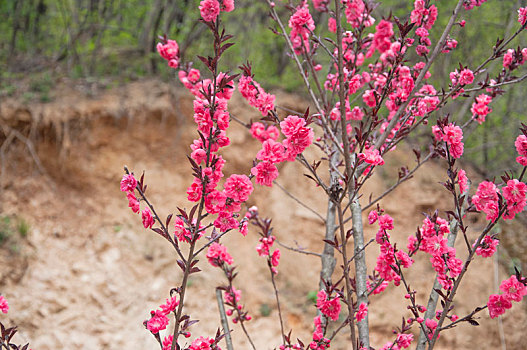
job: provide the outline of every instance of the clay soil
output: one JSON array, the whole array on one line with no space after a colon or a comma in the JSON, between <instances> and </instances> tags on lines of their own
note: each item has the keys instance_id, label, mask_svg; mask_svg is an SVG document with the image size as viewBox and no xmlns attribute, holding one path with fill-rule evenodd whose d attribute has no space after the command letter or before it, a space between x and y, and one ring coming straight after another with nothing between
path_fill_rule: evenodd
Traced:
<instances>
[{"instance_id":1,"label":"clay soil","mask_svg":"<svg viewBox=\"0 0 527 350\"><path fill-rule=\"evenodd\" d=\"M126 197L118 190L124 164L139 175L144 169L148 196L162 217L175 212L177 207L191 207L185 198L185 192L192 179L188 161L189 145L196 136L191 116L192 100L186 92L157 81L144 81L100 93L91 99L70 86L58 87L51 103L24 106L17 101L3 101L1 112L2 122L32 137L41 166L40 171L25 144L16 139L6 148L0 186L0 215L24 218L30 225L28 236L17 241L17 249L4 245L0 251L0 291L10 302L10 313L1 317L2 323L19 325L18 342L30 341L33 349L156 349L156 342L142 324L152 310L168 297L170 289L177 286L181 276L174 251L161 237L142 228L140 218L128 209ZM259 350L273 349L281 343L277 310L266 262L256 254L257 234L252 228L247 238L234 231L224 240L238 267L237 287L243 291L243 302L253 318L247 327ZM392 238L400 246L406 246L406 239L423 220L422 212L450 210L451 199L439 183L446 177L442 162L436 161L425 165L411 181L400 186L392 195L381 201L381 206L396 219ZM286 329L291 329L293 337L309 343L315 309L307 295L317 290L320 265L319 257L283 250L277 278ZM272 218L277 239L290 246L301 246L316 253L321 251L324 227L319 218L289 197L277 186L257 189L247 204L258 205L261 215ZM479 328L464 324L443 334L438 342L438 349L516 349L525 349L523 338L527 328L525 305L516 303L500 320L491 320L486 311L480 313ZM198 265L203 271L192 276L188 284L187 313L201 321L192 328L192 339L200 335L213 336L219 326L219 315L213 288L225 282L220 270L209 265L203 256ZM486 303L489 294L496 292L499 281L511 273L494 259L478 259L474 261L457 297L455 313L461 316ZM402 317L409 318L403 289L390 286L383 294L370 298L371 345L378 348L393 338L393 330L400 325ZM222 153L227 161L226 174L248 173L259 145L240 124L233 122L228 134L232 144ZM321 190L305 177L299 164L287 163L280 167L278 183L324 216L327 206ZM414 155L402 146L376 174L365 190L374 197L393 184L399 166L415 164ZM424 304L435 272L425 257L419 257L407 276ZM260 116L236 94L229 106L233 115L246 122ZM303 111L308 104L299 97L278 93L278 105ZM250 349L241 330L234 324L235 349ZM370 269L374 266L379 247L371 244L366 253ZM344 333L330 348L352 349ZM483 222L469 220L471 241L483 226ZM374 237L375 227L366 225L367 239ZM310 162L320 155L314 150L305 153ZM458 250L465 257L463 242L459 240Z\"/></svg>"}]
</instances>

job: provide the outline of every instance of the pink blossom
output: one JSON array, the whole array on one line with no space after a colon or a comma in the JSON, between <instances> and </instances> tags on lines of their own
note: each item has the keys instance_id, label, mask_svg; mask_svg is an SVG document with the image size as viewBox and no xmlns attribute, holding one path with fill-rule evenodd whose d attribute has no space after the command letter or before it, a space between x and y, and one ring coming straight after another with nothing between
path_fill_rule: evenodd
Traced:
<instances>
[{"instance_id":1,"label":"pink blossom","mask_svg":"<svg viewBox=\"0 0 527 350\"><path fill-rule=\"evenodd\" d=\"M336 33L337 29L336 22L335 18L331 17L329 17L328 22L328 30L333 33Z\"/></svg>"},{"instance_id":2,"label":"pink blossom","mask_svg":"<svg viewBox=\"0 0 527 350\"><path fill-rule=\"evenodd\" d=\"M515 145L516 149L520 156L516 158L516 161L520 164L524 166L527 166L527 136L523 135L519 135L515 141Z\"/></svg>"},{"instance_id":3,"label":"pink blossom","mask_svg":"<svg viewBox=\"0 0 527 350\"><path fill-rule=\"evenodd\" d=\"M368 221L370 225L374 224L377 221L378 217L378 213L376 209L375 209L371 211L370 212L368 215Z\"/></svg>"},{"instance_id":4,"label":"pink blossom","mask_svg":"<svg viewBox=\"0 0 527 350\"><path fill-rule=\"evenodd\" d=\"M361 322L367 315L368 309L368 307L366 303L361 303L356 313L355 317L357 321L357 322Z\"/></svg>"},{"instance_id":5,"label":"pink blossom","mask_svg":"<svg viewBox=\"0 0 527 350\"><path fill-rule=\"evenodd\" d=\"M259 122L256 122L251 125L251 129L250 131L252 136L257 139L262 143L267 140L271 139L275 141L278 139L279 135L279 129L272 125L267 127L267 129L263 124Z\"/></svg>"},{"instance_id":6,"label":"pink blossom","mask_svg":"<svg viewBox=\"0 0 527 350\"><path fill-rule=\"evenodd\" d=\"M374 90L366 90L363 95L362 97L365 104L369 107L373 107L376 105L375 92Z\"/></svg>"},{"instance_id":7,"label":"pink blossom","mask_svg":"<svg viewBox=\"0 0 527 350\"><path fill-rule=\"evenodd\" d=\"M220 11L220 5L218 1L219 0L202 0L199 7L201 15L204 20L208 22L212 22L215 21Z\"/></svg>"},{"instance_id":8,"label":"pink blossom","mask_svg":"<svg viewBox=\"0 0 527 350\"><path fill-rule=\"evenodd\" d=\"M256 184L263 185L271 187L273 181L278 175L278 170L275 165L270 162L264 161L251 169L251 173L256 177Z\"/></svg>"},{"instance_id":9,"label":"pink blossom","mask_svg":"<svg viewBox=\"0 0 527 350\"><path fill-rule=\"evenodd\" d=\"M214 227L218 228L221 232L225 232L231 229L233 229L239 227L239 224L237 220L233 217L232 213L223 211L219 213L218 217L214 222Z\"/></svg>"},{"instance_id":10,"label":"pink blossom","mask_svg":"<svg viewBox=\"0 0 527 350\"><path fill-rule=\"evenodd\" d=\"M214 345L215 341L214 339L210 338L203 337L199 337L191 343L190 348L189 346L188 350L222 350L216 345Z\"/></svg>"},{"instance_id":11,"label":"pink blossom","mask_svg":"<svg viewBox=\"0 0 527 350\"><path fill-rule=\"evenodd\" d=\"M129 205L128 205L132 210L135 213L139 213L140 209L140 205L139 202L134 194L135 193L129 192L127 194L127 198L129 202Z\"/></svg>"},{"instance_id":12,"label":"pink blossom","mask_svg":"<svg viewBox=\"0 0 527 350\"><path fill-rule=\"evenodd\" d=\"M271 259L271 263L273 267L277 267L279 264L279 262L281 254L279 249L276 249L273 253Z\"/></svg>"},{"instance_id":13,"label":"pink blossom","mask_svg":"<svg viewBox=\"0 0 527 350\"><path fill-rule=\"evenodd\" d=\"M207 194L205 198L205 209L206 209L208 213L214 214L218 213L224 209L227 197L225 193L217 190L214 190Z\"/></svg>"},{"instance_id":14,"label":"pink blossom","mask_svg":"<svg viewBox=\"0 0 527 350\"><path fill-rule=\"evenodd\" d=\"M394 221L392 217L390 215L386 214L382 215L381 215L378 217L379 221L379 225L382 230L393 230L394 227L393 222Z\"/></svg>"},{"instance_id":15,"label":"pink blossom","mask_svg":"<svg viewBox=\"0 0 527 350\"><path fill-rule=\"evenodd\" d=\"M296 115L290 115L281 122L280 123L280 127L284 135L289 138L297 134L306 124L305 119L302 118Z\"/></svg>"},{"instance_id":16,"label":"pink blossom","mask_svg":"<svg viewBox=\"0 0 527 350\"><path fill-rule=\"evenodd\" d=\"M3 296L0 295L0 311L2 311L2 313L7 314L9 309L9 307L7 299Z\"/></svg>"},{"instance_id":17,"label":"pink blossom","mask_svg":"<svg viewBox=\"0 0 527 350\"><path fill-rule=\"evenodd\" d=\"M247 220L243 220L240 224L239 230L240 232L244 237L247 236L248 232L248 222Z\"/></svg>"},{"instance_id":18,"label":"pink blossom","mask_svg":"<svg viewBox=\"0 0 527 350\"><path fill-rule=\"evenodd\" d=\"M227 197L231 198L236 201L241 202L246 202L253 190L253 185L249 178L245 175L241 175L233 174L226 180L224 186Z\"/></svg>"},{"instance_id":19,"label":"pink blossom","mask_svg":"<svg viewBox=\"0 0 527 350\"><path fill-rule=\"evenodd\" d=\"M496 249L499 244L499 240L492 237L493 236L486 235L481 241L480 245L476 248L476 254L485 258L490 257L496 252Z\"/></svg>"},{"instance_id":20,"label":"pink blossom","mask_svg":"<svg viewBox=\"0 0 527 350\"><path fill-rule=\"evenodd\" d=\"M157 44L157 48L158 52L164 59L168 61L170 67L176 69L179 65L179 48L177 42L169 39L164 44L160 43Z\"/></svg>"},{"instance_id":21,"label":"pink blossom","mask_svg":"<svg viewBox=\"0 0 527 350\"><path fill-rule=\"evenodd\" d=\"M142 212L142 221L143 225L146 229L151 228L154 224L154 219L151 212L149 208L145 208Z\"/></svg>"},{"instance_id":22,"label":"pink blossom","mask_svg":"<svg viewBox=\"0 0 527 350\"><path fill-rule=\"evenodd\" d=\"M487 220L494 221L497 217L498 190L495 184L487 181L483 181L483 182L479 184L476 194L472 197L472 201L478 211L479 210L485 212L487 215Z\"/></svg>"},{"instance_id":23,"label":"pink blossom","mask_svg":"<svg viewBox=\"0 0 527 350\"><path fill-rule=\"evenodd\" d=\"M239 79L238 88L243 97L248 101L250 105L256 108L261 112L263 116L267 115L269 111L273 110L275 108L274 104L275 96L267 93L261 88L260 84L253 80L251 76L244 75Z\"/></svg>"},{"instance_id":24,"label":"pink blossom","mask_svg":"<svg viewBox=\"0 0 527 350\"><path fill-rule=\"evenodd\" d=\"M230 265L233 263L233 259L231 255L227 251L226 247L214 241L208 248L206 256L210 264L213 266L219 267L224 263Z\"/></svg>"},{"instance_id":25,"label":"pink blossom","mask_svg":"<svg viewBox=\"0 0 527 350\"><path fill-rule=\"evenodd\" d=\"M383 281L374 291L373 289L373 294L376 295L381 293L386 289L389 284L389 282L387 281ZM371 291L371 288L369 287L374 287L368 282L368 290Z\"/></svg>"},{"instance_id":26,"label":"pink blossom","mask_svg":"<svg viewBox=\"0 0 527 350\"><path fill-rule=\"evenodd\" d=\"M494 294L489 296L489 299L487 304L489 312L489 314L491 318L495 318L505 313L507 309L511 309L512 305L509 299L504 295L498 295Z\"/></svg>"},{"instance_id":27,"label":"pink blossom","mask_svg":"<svg viewBox=\"0 0 527 350\"><path fill-rule=\"evenodd\" d=\"M466 68L460 72L459 82L461 85L465 85L472 84L472 83L474 79L474 75L472 71L470 69Z\"/></svg>"},{"instance_id":28,"label":"pink blossom","mask_svg":"<svg viewBox=\"0 0 527 350\"><path fill-rule=\"evenodd\" d=\"M410 258L410 256L405 252L401 250L399 250L395 254L402 267L407 268L412 267L410 266L414 263L414 259Z\"/></svg>"},{"instance_id":29,"label":"pink blossom","mask_svg":"<svg viewBox=\"0 0 527 350\"><path fill-rule=\"evenodd\" d=\"M161 305L160 306L161 311L166 315L174 311L177 306L179 305L179 301L177 300L177 296L172 296L174 297L168 298L166 299L166 303Z\"/></svg>"},{"instance_id":30,"label":"pink blossom","mask_svg":"<svg viewBox=\"0 0 527 350\"><path fill-rule=\"evenodd\" d=\"M477 97L476 98L471 108L471 112L473 113L473 119L477 119L475 120L480 124L485 121L485 117L492 111L488 106L492 100L493 99L489 96L484 94L482 94Z\"/></svg>"},{"instance_id":31,"label":"pink blossom","mask_svg":"<svg viewBox=\"0 0 527 350\"><path fill-rule=\"evenodd\" d=\"M162 350L170 350L173 340L173 335L169 335L164 338L162 344Z\"/></svg>"},{"instance_id":32,"label":"pink blossom","mask_svg":"<svg viewBox=\"0 0 527 350\"><path fill-rule=\"evenodd\" d=\"M512 275L509 279L504 280L500 285L500 290L504 292L504 296L509 300L513 300L519 303L526 294L527 296L527 287L522 283L518 281L516 275Z\"/></svg>"},{"instance_id":33,"label":"pink blossom","mask_svg":"<svg viewBox=\"0 0 527 350\"><path fill-rule=\"evenodd\" d=\"M256 158L260 160L267 161L273 163L278 163L282 161L284 156L285 151L283 145L279 142L277 142L271 139L267 139L269 140L264 141L262 145L262 149L258 152Z\"/></svg>"},{"instance_id":34,"label":"pink blossom","mask_svg":"<svg viewBox=\"0 0 527 350\"><path fill-rule=\"evenodd\" d=\"M527 21L527 7L523 7L518 10L518 22L522 24L520 25L525 25L525 24Z\"/></svg>"},{"instance_id":35,"label":"pink blossom","mask_svg":"<svg viewBox=\"0 0 527 350\"><path fill-rule=\"evenodd\" d=\"M270 254L270 249L275 241L275 237L273 236L269 236L271 237L264 237L259 240L261 243L256 247L257 253L258 251L259 256L269 256Z\"/></svg>"},{"instance_id":36,"label":"pink blossom","mask_svg":"<svg viewBox=\"0 0 527 350\"><path fill-rule=\"evenodd\" d=\"M242 292L233 287L229 288L231 289L225 291L224 294L225 303L230 304L234 304L234 302L238 303L241 299L241 296Z\"/></svg>"},{"instance_id":37,"label":"pink blossom","mask_svg":"<svg viewBox=\"0 0 527 350\"><path fill-rule=\"evenodd\" d=\"M520 156L516 158L516 161L520 164L524 166L527 166L527 136L523 135L519 135L515 141L515 145L516 149Z\"/></svg>"},{"instance_id":38,"label":"pink blossom","mask_svg":"<svg viewBox=\"0 0 527 350\"><path fill-rule=\"evenodd\" d=\"M310 146L313 141L314 133L312 129L307 127L301 127L296 133L284 140L283 144L286 148L285 159L289 161L294 161L295 157L299 154L303 152L306 148Z\"/></svg>"},{"instance_id":39,"label":"pink blossom","mask_svg":"<svg viewBox=\"0 0 527 350\"><path fill-rule=\"evenodd\" d=\"M192 236L191 232L187 229L184 220L179 217L174 218L175 236L180 242L185 242L183 241L189 242Z\"/></svg>"},{"instance_id":40,"label":"pink blossom","mask_svg":"<svg viewBox=\"0 0 527 350\"><path fill-rule=\"evenodd\" d=\"M458 173L458 182L459 186L460 194L465 194L468 190L468 179L466 175L466 172L462 169L460 169Z\"/></svg>"},{"instance_id":41,"label":"pink blossom","mask_svg":"<svg viewBox=\"0 0 527 350\"><path fill-rule=\"evenodd\" d=\"M527 136L525 135L520 135L516 138L515 143L515 145L516 149L520 156L527 156Z\"/></svg>"},{"instance_id":42,"label":"pink blossom","mask_svg":"<svg viewBox=\"0 0 527 350\"><path fill-rule=\"evenodd\" d=\"M137 181L133 175L134 174L127 174L123 176L123 177L120 184L120 190L124 192L132 192L136 189L137 183Z\"/></svg>"},{"instance_id":43,"label":"pink blossom","mask_svg":"<svg viewBox=\"0 0 527 350\"><path fill-rule=\"evenodd\" d=\"M318 291L316 305L319 310L326 316L330 318L334 321L337 321L338 319L341 308L340 302L340 298L337 296L330 300L325 290Z\"/></svg>"},{"instance_id":44,"label":"pink blossom","mask_svg":"<svg viewBox=\"0 0 527 350\"><path fill-rule=\"evenodd\" d=\"M515 51L512 49L508 49L503 58L503 67L505 68L509 68L511 65L513 61L513 56Z\"/></svg>"},{"instance_id":45,"label":"pink blossom","mask_svg":"<svg viewBox=\"0 0 527 350\"><path fill-rule=\"evenodd\" d=\"M409 347L410 347L411 343L413 340L413 334L409 333L410 334L405 334L399 333L397 336L396 342L399 347L405 349Z\"/></svg>"},{"instance_id":46,"label":"pink blossom","mask_svg":"<svg viewBox=\"0 0 527 350\"><path fill-rule=\"evenodd\" d=\"M502 190L503 196L507 201L507 214L503 216L506 219L512 219L515 215L523 210L526 205L526 198L527 186L526 184L515 179L513 179L508 181L506 186Z\"/></svg>"},{"instance_id":47,"label":"pink blossom","mask_svg":"<svg viewBox=\"0 0 527 350\"><path fill-rule=\"evenodd\" d=\"M463 133L461 128L451 123L444 127L443 132L443 140L450 146L449 148L451 156L455 159L460 158L463 152L463 144L461 141L463 138Z\"/></svg>"},{"instance_id":48,"label":"pink blossom","mask_svg":"<svg viewBox=\"0 0 527 350\"><path fill-rule=\"evenodd\" d=\"M156 310L152 317L147 321L147 328L151 333L155 334L162 330L166 329L167 326L169 322L169 320L166 316L164 312L159 310Z\"/></svg>"},{"instance_id":49,"label":"pink blossom","mask_svg":"<svg viewBox=\"0 0 527 350\"><path fill-rule=\"evenodd\" d=\"M222 1L221 7L221 11L229 12L233 11L235 7L234 2L234 0L222 0L221 3Z\"/></svg>"},{"instance_id":50,"label":"pink blossom","mask_svg":"<svg viewBox=\"0 0 527 350\"><path fill-rule=\"evenodd\" d=\"M306 2L304 6L299 6L290 18L289 21L289 27L297 31L301 31L305 30L304 26L306 26L309 30L313 31L315 29L315 25L312 17L309 12L309 8Z\"/></svg>"},{"instance_id":51,"label":"pink blossom","mask_svg":"<svg viewBox=\"0 0 527 350\"><path fill-rule=\"evenodd\" d=\"M426 327L428 328L428 333L429 331L428 337L431 339L438 325L436 321L432 319L426 319L425 322Z\"/></svg>"},{"instance_id":52,"label":"pink blossom","mask_svg":"<svg viewBox=\"0 0 527 350\"><path fill-rule=\"evenodd\" d=\"M357 28L361 25L361 21L365 16L365 11L366 9L363 0L349 0L345 2L343 1L346 7L345 12L347 22L350 23L353 28Z\"/></svg>"},{"instance_id":53,"label":"pink blossom","mask_svg":"<svg viewBox=\"0 0 527 350\"><path fill-rule=\"evenodd\" d=\"M366 163L374 165L383 165L384 161L378 150L372 147L372 148L365 149L363 153L359 153L359 159L363 159Z\"/></svg>"}]
</instances>

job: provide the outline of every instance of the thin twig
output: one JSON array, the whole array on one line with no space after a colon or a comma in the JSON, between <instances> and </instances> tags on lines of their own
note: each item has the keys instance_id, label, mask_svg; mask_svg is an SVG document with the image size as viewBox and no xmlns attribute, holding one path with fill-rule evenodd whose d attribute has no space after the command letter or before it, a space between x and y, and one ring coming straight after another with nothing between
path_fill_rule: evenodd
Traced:
<instances>
[{"instance_id":1,"label":"thin twig","mask_svg":"<svg viewBox=\"0 0 527 350\"><path fill-rule=\"evenodd\" d=\"M272 182L279 187L284 193L298 203L298 204L307 209L314 214L324 223L325 223L325 219L316 211L308 206L303 202L295 196L279 183L275 180Z\"/></svg>"},{"instance_id":2,"label":"thin twig","mask_svg":"<svg viewBox=\"0 0 527 350\"><path fill-rule=\"evenodd\" d=\"M310 255L320 257L323 255L318 253L317 253L305 250L305 249L300 247L298 248L294 248L286 245L281 242L277 239L274 240L278 243L278 244L284 248L294 252L301 253L306 255Z\"/></svg>"}]
</instances>

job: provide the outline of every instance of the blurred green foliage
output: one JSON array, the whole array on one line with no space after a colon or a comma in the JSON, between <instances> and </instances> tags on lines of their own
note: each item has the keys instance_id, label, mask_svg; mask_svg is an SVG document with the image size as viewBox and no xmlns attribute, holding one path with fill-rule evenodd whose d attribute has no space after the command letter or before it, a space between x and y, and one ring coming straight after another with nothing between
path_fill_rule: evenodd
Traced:
<instances>
[{"instance_id":1,"label":"blurred green foliage","mask_svg":"<svg viewBox=\"0 0 527 350\"><path fill-rule=\"evenodd\" d=\"M174 73L155 52L157 37L165 33L179 43L183 62L194 61L195 66L203 70L203 65L195 58L197 54L210 55L212 50L210 34L205 25L199 22L199 0L0 0L0 96L13 95L16 90L12 81L30 78L29 89L20 95L29 101L37 97L42 103L51 100L51 91L59 76L74 79L103 79L109 85L155 74L165 80L174 80ZM227 31L235 36L235 45L225 53L222 62L222 70L238 72L237 66L248 61L252 63L254 77L266 88L277 88L305 95L305 89L294 64L288 55L284 40L268 29L277 27L269 18L267 6L264 1L236 1L236 11L221 16ZM467 21L466 27L455 26L451 36L459 41L458 48L436 61L432 69L431 84L448 88L448 73L458 67L460 62L473 68L489 56L496 39L512 34L518 27L516 9L526 5L526 0L508 0L504 1L489 1L482 6L469 11L462 11L461 18ZM491 103L493 111L485 123L464 136L467 157L490 178L514 166L514 139L521 121L527 122L523 106L523 87L506 87L507 94ZM383 0L372 14L378 20L391 15L406 20L413 6L413 0ZM474 95L470 98L460 98L434 116L452 115L455 120L466 121L471 115L470 110ZM438 21L431 33L432 43L438 39L457 0L443 0L435 3L439 10ZM315 32L322 38L330 35L327 29L327 15L311 11L319 25ZM320 48L315 60L324 66L319 79L329 70L329 59ZM496 75L501 68L501 59L489 65L489 75ZM525 36L521 34L510 47L525 46ZM278 6L285 26L287 24L288 10ZM417 56L412 52L410 56L411 62L416 62Z\"/></svg>"}]
</instances>

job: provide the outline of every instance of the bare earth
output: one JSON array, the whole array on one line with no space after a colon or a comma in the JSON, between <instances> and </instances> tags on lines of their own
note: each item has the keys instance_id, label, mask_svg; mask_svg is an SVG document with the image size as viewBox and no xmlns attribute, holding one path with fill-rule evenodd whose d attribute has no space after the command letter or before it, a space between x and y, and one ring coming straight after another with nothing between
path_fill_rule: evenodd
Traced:
<instances>
[{"instance_id":1,"label":"bare earth","mask_svg":"<svg viewBox=\"0 0 527 350\"><path fill-rule=\"evenodd\" d=\"M10 302L10 314L1 316L2 323L19 325L18 341L30 341L33 349L156 349L156 341L142 325L148 314L168 297L170 289L177 286L181 275L172 248L159 236L142 228L140 218L128 209L126 198L118 189L125 164L138 175L144 170L149 197L162 217L176 211L176 207L191 207L184 194L192 179L186 156L195 133L191 116L191 97L183 91L156 81L144 81L106 92L95 98L86 98L82 93L66 87L57 90L54 102L21 107L16 101L6 101L0 107L0 117L10 126L25 130L35 125L38 154L47 175L41 174L21 142L12 144L0 181L0 214L24 217L30 224L28 238L20 243L19 252L4 247L0 251L0 291ZM253 229L245 238L235 231L224 240L239 270L237 287L243 291L243 302L254 319L246 325L259 350L273 349L281 344L274 295L265 261L256 254L257 234ZM400 246L406 246L406 238L423 220L422 212L450 209L451 199L438 183L447 177L440 161L424 167L412 181L404 184L380 204L396 220L392 238ZM308 344L316 309L307 298L308 292L317 290L320 263L317 257L300 254L282 249L278 280L287 329ZM293 247L296 243L317 253L321 250L324 228L319 219L275 187L271 189L258 187L248 204L259 206L261 215L272 218L277 239ZM501 326L507 349L526 349L522 339L527 329L525 305L517 304L498 322L482 312L479 327L462 325L441 335L439 349L493 349L502 347L499 331ZM186 312L201 321L192 328L192 337L213 336L219 326L219 316L213 288L225 282L219 269L211 268L203 256L198 266L204 271L190 278ZM494 260L478 258L472 265L458 295L455 312L461 316L486 303L489 294L497 292L497 281L507 277L508 271ZM371 345L377 348L394 338L392 331L400 325L402 316L409 318L403 289L391 286L383 294L370 298ZM228 134L232 143L222 154L227 161L225 173L248 173L260 144L239 125L233 122ZM297 164L287 163L281 167L278 182L325 216L326 206L321 190L314 187ZM365 191L374 197L392 184L398 167L414 164L413 155L400 148L374 177ZM408 273L408 278L424 304L434 275L431 265L423 255ZM243 121L256 120L260 115L236 95L230 103L231 112ZM278 105L304 111L306 104L301 98L278 93ZM234 325L235 349L249 349L239 326ZM370 271L374 265L379 248L372 244L367 252ZM352 349L348 339L343 336L331 346L336 349ZM472 220L470 239L484 223ZM374 236L376 228L366 225L368 239ZM318 154L314 150L306 153L307 160L313 161ZM267 307L272 310L267 317L260 311ZM458 251L465 253L460 239Z\"/></svg>"}]
</instances>

